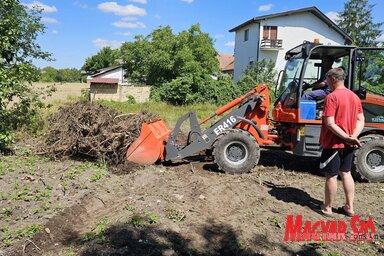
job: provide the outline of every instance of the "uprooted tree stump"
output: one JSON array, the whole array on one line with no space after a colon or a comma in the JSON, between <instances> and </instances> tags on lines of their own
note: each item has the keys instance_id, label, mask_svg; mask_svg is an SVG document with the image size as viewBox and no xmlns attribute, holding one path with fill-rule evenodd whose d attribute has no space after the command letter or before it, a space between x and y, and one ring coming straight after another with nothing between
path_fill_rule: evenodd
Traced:
<instances>
[{"instance_id":1,"label":"uprooted tree stump","mask_svg":"<svg viewBox=\"0 0 384 256\"><path fill-rule=\"evenodd\" d=\"M114 167L125 164L125 157L127 150L131 143L137 139L140 133L142 123L152 121L160 118L152 113L146 112L131 114L120 114L114 109L90 102L80 101L81 102L70 103L63 106L55 113L50 116L48 130L43 151L49 156L54 158L73 157L84 157L107 163L110 167Z\"/></svg>"}]
</instances>

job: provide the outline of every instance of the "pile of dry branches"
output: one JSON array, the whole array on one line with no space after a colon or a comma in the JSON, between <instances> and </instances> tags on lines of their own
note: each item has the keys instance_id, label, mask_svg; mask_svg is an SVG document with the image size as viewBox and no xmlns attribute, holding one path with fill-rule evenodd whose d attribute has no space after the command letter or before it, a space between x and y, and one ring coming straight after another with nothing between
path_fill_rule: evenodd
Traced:
<instances>
[{"instance_id":1,"label":"pile of dry branches","mask_svg":"<svg viewBox=\"0 0 384 256\"><path fill-rule=\"evenodd\" d=\"M55 158L68 157L87 157L98 161L105 162L110 166L115 166L124 163L127 149L132 142L139 136L142 123L158 119L158 116L152 113L145 112L137 114L129 114L123 115L112 109L98 104L83 101L68 104L63 106L49 118L49 126L47 136L45 142L44 151L50 156Z\"/></svg>"}]
</instances>

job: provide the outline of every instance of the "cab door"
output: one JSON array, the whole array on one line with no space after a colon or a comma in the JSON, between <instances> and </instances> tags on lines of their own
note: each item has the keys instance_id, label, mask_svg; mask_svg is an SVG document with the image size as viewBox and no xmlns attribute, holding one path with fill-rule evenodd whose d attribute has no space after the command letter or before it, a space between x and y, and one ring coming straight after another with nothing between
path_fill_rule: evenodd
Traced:
<instances>
[{"instance_id":1,"label":"cab door","mask_svg":"<svg viewBox=\"0 0 384 256\"><path fill-rule=\"evenodd\" d=\"M384 48L355 48L352 54L352 61L351 65L353 68L351 74L352 78L349 78L350 84L349 88L357 94L362 101L362 103L365 119L366 126L375 127L382 129L384 129Z\"/></svg>"}]
</instances>

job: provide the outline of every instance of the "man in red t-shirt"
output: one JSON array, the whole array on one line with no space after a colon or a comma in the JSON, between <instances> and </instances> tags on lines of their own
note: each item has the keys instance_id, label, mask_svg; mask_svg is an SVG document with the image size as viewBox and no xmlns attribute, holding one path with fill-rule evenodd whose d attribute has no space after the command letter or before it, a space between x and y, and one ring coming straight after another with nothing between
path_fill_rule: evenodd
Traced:
<instances>
[{"instance_id":1,"label":"man in red t-shirt","mask_svg":"<svg viewBox=\"0 0 384 256\"><path fill-rule=\"evenodd\" d=\"M323 119L320 136L320 143L323 149L320 161L320 168L325 174L326 179L324 204L321 207L321 212L328 216L332 215L332 208L337 190L337 178L339 174L341 175L346 200L345 204L337 211L350 217L354 215L353 203L354 199L355 189L354 181L351 175L351 168L355 147L361 146L358 137L364 126L364 116L360 99L351 91L344 86L345 75L343 69L339 68L328 70L326 74L327 83L332 92L325 99L323 114Z\"/></svg>"}]
</instances>

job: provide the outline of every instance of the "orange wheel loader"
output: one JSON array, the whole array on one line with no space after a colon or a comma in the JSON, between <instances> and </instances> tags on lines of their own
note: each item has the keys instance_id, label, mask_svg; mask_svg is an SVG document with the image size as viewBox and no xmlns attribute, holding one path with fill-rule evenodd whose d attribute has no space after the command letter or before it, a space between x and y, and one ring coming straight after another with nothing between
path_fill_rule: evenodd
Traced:
<instances>
[{"instance_id":1,"label":"orange wheel loader","mask_svg":"<svg viewBox=\"0 0 384 256\"><path fill-rule=\"evenodd\" d=\"M208 150L212 152L214 161L222 171L229 173L242 173L251 171L258 163L260 156L260 147L269 147L290 150L294 155L319 157L322 149L319 143L322 109L325 96L317 97L311 100L303 100L302 96L310 87L309 85L319 80L322 73L322 61L326 58L333 60L333 67L342 67L346 73L346 86L357 94L362 102L366 122L364 130L360 134L361 147L356 150L354 160L353 173L356 178L373 182L379 182L384 181L384 95L379 93L384 91L384 48L361 48L353 46L337 46L325 45L305 41L304 43L288 51L285 56L287 62L284 70L280 72L277 81L275 91L277 98L270 117L270 97L268 87L264 84L260 84L248 92L215 111L211 116L199 122L194 112L189 112L178 120L174 129L170 130L162 119L149 123L144 123L139 138L128 148L127 159L133 162L143 164L151 164L157 161L166 161L186 158L201 151ZM187 144L179 145L176 140L182 124L185 120L189 120L190 128ZM217 116L222 116L219 120L213 123L209 128L202 130L201 125Z\"/></svg>"}]
</instances>

